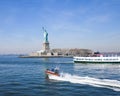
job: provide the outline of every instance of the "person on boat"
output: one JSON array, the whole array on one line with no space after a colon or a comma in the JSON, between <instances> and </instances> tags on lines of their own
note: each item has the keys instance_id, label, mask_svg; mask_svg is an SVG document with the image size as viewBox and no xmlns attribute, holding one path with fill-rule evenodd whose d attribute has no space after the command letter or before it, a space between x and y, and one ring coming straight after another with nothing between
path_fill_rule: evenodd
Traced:
<instances>
[{"instance_id":1,"label":"person on boat","mask_svg":"<svg viewBox=\"0 0 120 96\"><path fill-rule=\"evenodd\" d=\"M59 74L59 69L57 68L55 68L55 74Z\"/></svg>"},{"instance_id":2,"label":"person on boat","mask_svg":"<svg viewBox=\"0 0 120 96\"><path fill-rule=\"evenodd\" d=\"M53 73L55 71L53 67L51 70Z\"/></svg>"},{"instance_id":3,"label":"person on boat","mask_svg":"<svg viewBox=\"0 0 120 96\"><path fill-rule=\"evenodd\" d=\"M46 68L46 72L51 70L47 69Z\"/></svg>"}]
</instances>

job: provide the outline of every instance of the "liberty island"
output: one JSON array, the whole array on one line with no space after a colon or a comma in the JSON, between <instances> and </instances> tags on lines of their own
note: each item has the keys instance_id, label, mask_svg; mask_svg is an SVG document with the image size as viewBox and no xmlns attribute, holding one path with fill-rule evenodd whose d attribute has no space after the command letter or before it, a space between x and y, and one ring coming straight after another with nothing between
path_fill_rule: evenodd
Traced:
<instances>
[{"instance_id":1,"label":"liberty island","mask_svg":"<svg viewBox=\"0 0 120 96\"><path fill-rule=\"evenodd\" d=\"M76 55L82 54L84 56L89 56L87 55L92 54L92 51L87 49L76 49L78 48L72 49L60 49L62 48L54 49L50 49L50 44L48 38L48 32L47 31L43 26L42 31L43 29L43 33L44 41L43 39L42 49L36 52L33 52L27 55L20 56L20 57L25 58L46 58L51 57L49 58L60 57L64 57L68 58L72 57Z\"/></svg>"},{"instance_id":2,"label":"liberty island","mask_svg":"<svg viewBox=\"0 0 120 96\"><path fill-rule=\"evenodd\" d=\"M43 58L54 57L52 58L57 57L72 57L74 56L69 56L62 53L60 51L58 52L59 49L55 49L54 51L54 49L50 49L50 44L48 38L48 34L47 30L43 27L42 26L44 41L43 39L42 49L38 51L34 52L31 53L27 55L22 55L18 57L25 58ZM56 52L56 50L57 50L57 51Z\"/></svg>"}]
</instances>

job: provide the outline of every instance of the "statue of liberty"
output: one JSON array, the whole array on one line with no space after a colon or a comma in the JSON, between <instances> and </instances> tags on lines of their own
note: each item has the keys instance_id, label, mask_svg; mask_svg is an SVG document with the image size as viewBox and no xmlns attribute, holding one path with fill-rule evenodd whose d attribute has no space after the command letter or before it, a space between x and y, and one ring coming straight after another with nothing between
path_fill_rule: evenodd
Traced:
<instances>
[{"instance_id":1,"label":"statue of liberty","mask_svg":"<svg viewBox=\"0 0 120 96\"><path fill-rule=\"evenodd\" d=\"M48 33L47 32L44 28L43 26L44 36L44 42L48 42Z\"/></svg>"}]
</instances>

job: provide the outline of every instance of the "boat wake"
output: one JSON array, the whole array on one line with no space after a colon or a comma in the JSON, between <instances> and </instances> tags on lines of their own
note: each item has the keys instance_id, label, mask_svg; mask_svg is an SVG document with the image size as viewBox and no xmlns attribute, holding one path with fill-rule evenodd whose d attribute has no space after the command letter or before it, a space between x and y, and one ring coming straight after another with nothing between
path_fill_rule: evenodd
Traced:
<instances>
[{"instance_id":1,"label":"boat wake","mask_svg":"<svg viewBox=\"0 0 120 96\"><path fill-rule=\"evenodd\" d=\"M93 86L98 87L108 88L113 90L116 91L120 91L120 81L116 80L104 79L99 79L90 77L86 76L88 77L83 77L69 74L65 73L61 73L60 78L59 76L55 76L53 75L49 76L49 79L57 80L61 81L65 81L69 82L74 83L84 84Z\"/></svg>"}]
</instances>

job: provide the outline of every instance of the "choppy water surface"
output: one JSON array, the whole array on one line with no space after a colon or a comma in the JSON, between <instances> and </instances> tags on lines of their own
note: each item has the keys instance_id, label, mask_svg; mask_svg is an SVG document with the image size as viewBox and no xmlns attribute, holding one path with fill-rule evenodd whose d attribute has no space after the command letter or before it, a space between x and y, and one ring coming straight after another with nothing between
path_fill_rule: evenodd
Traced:
<instances>
[{"instance_id":1,"label":"choppy water surface","mask_svg":"<svg viewBox=\"0 0 120 96\"><path fill-rule=\"evenodd\" d=\"M0 56L0 96L120 96L120 64L76 64L72 63L72 58L50 58L46 59L42 58L19 58L16 56ZM59 66L62 77L57 77L51 76L50 79L52 80L47 80L46 81L44 72L46 68L52 68L57 66Z\"/></svg>"}]
</instances>

